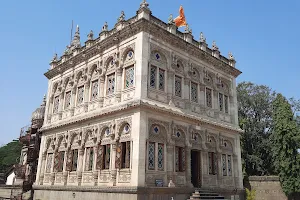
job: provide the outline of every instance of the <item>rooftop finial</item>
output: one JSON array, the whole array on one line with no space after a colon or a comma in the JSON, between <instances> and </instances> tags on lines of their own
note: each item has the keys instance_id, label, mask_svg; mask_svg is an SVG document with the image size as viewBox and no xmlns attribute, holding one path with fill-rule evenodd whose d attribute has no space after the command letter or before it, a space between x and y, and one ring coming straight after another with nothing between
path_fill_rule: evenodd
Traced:
<instances>
[{"instance_id":1,"label":"rooftop finial","mask_svg":"<svg viewBox=\"0 0 300 200\"><path fill-rule=\"evenodd\" d=\"M64 50L64 55L68 55L70 52L70 47L71 46L67 45L65 51Z\"/></svg>"},{"instance_id":2,"label":"rooftop finial","mask_svg":"<svg viewBox=\"0 0 300 200\"><path fill-rule=\"evenodd\" d=\"M200 42L202 43L206 43L206 39L202 31L200 34Z\"/></svg>"},{"instance_id":3,"label":"rooftop finial","mask_svg":"<svg viewBox=\"0 0 300 200\"><path fill-rule=\"evenodd\" d=\"M44 106L46 103L46 94L44 94L43 99L41 106Z\"/></svg>"},{"instance_id":4,"label":"rooftop finial","mask_svg":"<svg viewBox=\"0 0 300 200\"><path fill-rule=\"evenodd\" d=\"M215 41L213 41L212 46L212 50L217 51L219 50L218 46L217 46Z\"/></svg>"},{"instance_id":5,"label":"rooftop finial","mask_svg":"<svg viewBox=\"0 0 300 200\"><path fill-rule=\"evenodd\" d=\"M77 48L81 47L80 40L80 38L79 25L76 26L76 31L72 42L71 45L72 50L73 48Z\"/></svg>"},{"instance_id":6,"label":"rooftop finial","mask_svg":"<svg viewBox=\"0 0 300 200\"><path fill-rule=\"evenodd\" d=\"M191 30L188 24L186 24L185 28L185 32L188 33L192 33L192 28Z\"/></svg>"},{"instance_id":7,"label":"rooftop finial","mask_svg":"<svg viewBox=\"0 0 300 200\"><path fill-rule=\"evenodd\" d=\"M57 53L55 53L51 61L52 62L56 62L57 60Z\"/></svg>"},{"instance_id":8,"label":"rooftop finial","mask_svg":"<svg viewBox=\"0 0 300 200\"><path fill-rule=\"evenodd\" d=\"M105 22L102 28L102 31L108 31L108 24L109 23Z\"/></svg>"},{"instance_id":9,"label":"rooftop finial","mask_svg":"<svg viewBox=\"0 0 300 200\"><path fill-rule=\"evenodd\" d=\"M92 29L88 35L87 34L88 40L93 40L93 36L94 36Z\"/></svg>"},{"instance_id":10,"label":"rooftop finial","mask_svg":"<svg viewBox=\"0 0 300 200\"><path fill-rule=\"evenodd\" d=\"M124 21L125 19L125 15L124 11L121 11L121 14L119 18L118 17L118 22Z\"/></svg>"},{"instance_id":11,"label":"rooftop finial","mask_svg":"<svg viewBox=\"0 0 300 200\"><path fill-rule=\"evenodd\" d=\"M143 8L147 8L148 9L149 4L150 3L146 2L146 0L143 0L141 4L140 5L140 9Z\"/></svg>"},{"instance_id":12,"label":"rooftop finial","mask_svg":"<svg viewBox=\"0 0 300 200\"><path fill-rule=\"evenodd\" d=\"M175 24L174 21L173 16L174 15L170 14L168 20L168 24Z\"/></svg>"},{"instance_id":13,"label":"rooftop finial","mask_svg":"<svg viewBox=\"0 0 300 200\"><path fill-rule=\"evenodd\" d=\"M235 59L232 53L233 52L229 52L228 54L228 58L229 60L234 61Z\"/></svg>"}]
</instances>

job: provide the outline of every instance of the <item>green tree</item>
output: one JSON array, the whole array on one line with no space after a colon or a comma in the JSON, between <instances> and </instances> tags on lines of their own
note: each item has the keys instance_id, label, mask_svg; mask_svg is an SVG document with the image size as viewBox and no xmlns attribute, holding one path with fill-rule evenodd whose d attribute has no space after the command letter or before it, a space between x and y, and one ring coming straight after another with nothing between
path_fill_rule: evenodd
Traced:
<instances>
[{"instance_id":1,"label":"green tree","mask_svg":"<svg viewBox=\"0 0 300 200\"><path fill-rule=\"evenodd\" d=\"M294 195L295 193L300 192L300 156L297 151L300 145L299 135L300 133L292 109L291 104L287 101L285 97L280 94L278 94L273 104L273 116L274 124L272 138L272 148L276 170L278 173L282 188L286 195L290 197Z\"/></svg>"},{"instance_id":2,"label":"green tree","mask_svg":"<svg viewBox=\"0 0 300 200\"><path fill-rule=\"evenodd\" d=\"M7 171L12 165L16 164L18 159L20 156L22 146L21 145L18 140L15 140L1 147L0 148L0 173L3 173Z\"/></svg>"},{"instance_id":3,"label":"green tree","mask_svg":"<svg viewBox=\"0 0 300 200\"><path fill-rule=\"evenodd\" d=\"M238 105L239 123L240 127L244 130L241 140L242 154L244 169L247 175L265 175L274 174L274 168L273 166L271 148L269 140L272 128L272 103L275 97L275 93L269 87L262 85L256 85L250 82L243 82L237 85L237 91Z\"/></svg>"}]
</instances>

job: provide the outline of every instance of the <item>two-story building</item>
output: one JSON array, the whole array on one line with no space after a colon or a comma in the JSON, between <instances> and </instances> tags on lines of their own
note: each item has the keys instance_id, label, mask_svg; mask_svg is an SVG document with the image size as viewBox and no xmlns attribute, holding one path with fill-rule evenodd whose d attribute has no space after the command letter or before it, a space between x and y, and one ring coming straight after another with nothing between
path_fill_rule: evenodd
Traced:
<instances>
[{"instance_id":1,"label":"two-story building","mask_svg":"<svg viewBox=\"0 0 300 200\"><path fill-rule=\"evenodd\" d=\"M228 58L222 56L215 42L210 49L202 32L199 41L194 39L191 30L187 27L185 32L179 32L171 17L168 24L153 16L146 1L143 1L135 16L126 21L124 11L112 29L105 23L99 36L95 39L92 31L82 47L80 40L80 33L78 25L72 43L60 58L55 55L50 64L52 68L44 75L49 79L46 111L42 135L36 182L34 186L36 199L107 199L172 199L187 199L196 188L212 190L228 196L238 194L243 189L240 138L241 130L238 125L236 86L236 78L241 72L235 68L235 60L231 53Z\"/></svg>"}]
</instances>

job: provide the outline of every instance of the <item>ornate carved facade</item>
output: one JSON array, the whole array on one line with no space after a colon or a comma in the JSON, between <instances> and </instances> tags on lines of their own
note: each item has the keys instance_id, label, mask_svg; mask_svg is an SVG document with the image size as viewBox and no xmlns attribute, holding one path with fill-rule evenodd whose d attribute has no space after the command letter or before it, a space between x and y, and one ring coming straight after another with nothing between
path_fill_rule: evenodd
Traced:
<instances>
[{"instance_id":1,"label":"ornate carved facade","mask_svg":"<svg viewBox=\"0 0 300 200\"><path fill-rule=\"evenodd\" d=\"M111 31L106 23L97 39L93 39L93 35L89 34L84 46L80 46L79 26L74 38L76 45L69 46L61 58L54 57L50 64L52 68L45 74L49 81L46 116L42 129L43 133L39 161L38 174L35 187L38 191L65 186L75 186L79 188L96 187L157 187L159 182L165 187L198 187L216 189L242 189L242 179L240 145L240 134L242 130L238 127L235 79L241 72L235 68L235 61L232 56L228 59L221 55L215 44L212 49L208 48L203 33L199 42L193 39L191 31L180 33L172 23L167 24L151 15L147 2L143 1L136 15L126 21L124 11ZM43 199L43 193L38 193L38 197Z\"/></svg>"}]
</instances>

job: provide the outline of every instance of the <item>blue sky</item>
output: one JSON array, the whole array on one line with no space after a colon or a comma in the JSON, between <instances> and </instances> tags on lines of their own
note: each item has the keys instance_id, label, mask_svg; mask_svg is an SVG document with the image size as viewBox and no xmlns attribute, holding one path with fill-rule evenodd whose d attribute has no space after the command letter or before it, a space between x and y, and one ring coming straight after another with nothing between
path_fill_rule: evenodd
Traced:
<instances>
[{"instance_id":1,"label":"blue sky","mask_svg":"<svg viewBox=\"0 0 300 200\"><path fill-rule=\"evenodd\" d=\"M114 26L122 10L124 10L127 18L134 16L142 0L133 0L127 1L115 0L111 1L89 0L82 1L76 0L60 0L42 1L38 0L16 1L11 0L1 2L0 13L0 35L2 47L0 55L1 60L0 69L1 76L0 81L0 120L1 130L0 145L15 139L19 136L20 128L30 123L31 114L41 103L43 94L47 92L47 80L43 74L49 67L48 63L56 51L60 56L70 41L70 33L71 21L74 20L74 26L79 23L82 43L86 40L86 36L92 29L97 36L106 20L110 28ZM227 0L206 1L194 0L171 0L148 0L153 15L165 21L171 13L176 17L180 5L183 5L188 23L192 29L195 38L199 40L199 33L204 31L209 47L215 39L222 54L227 56L228 51L232 51L237 61L237 67L244 73L238 78L238 82L245 81L251 81L258 84L265 84L288 97L295 97L300 99L300 62L299 55L300 39L300 28L299 24L300 18L300 1L281 1L277 0L269 1L253 0L249 1Z\"/></svg>"}]
</instances>

